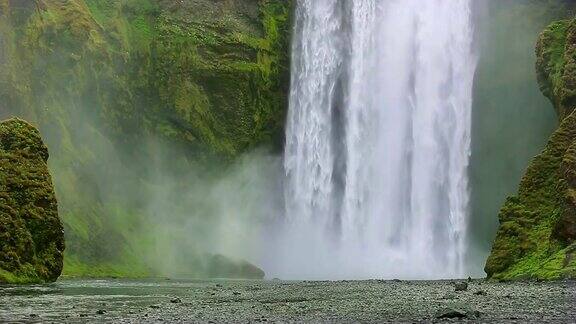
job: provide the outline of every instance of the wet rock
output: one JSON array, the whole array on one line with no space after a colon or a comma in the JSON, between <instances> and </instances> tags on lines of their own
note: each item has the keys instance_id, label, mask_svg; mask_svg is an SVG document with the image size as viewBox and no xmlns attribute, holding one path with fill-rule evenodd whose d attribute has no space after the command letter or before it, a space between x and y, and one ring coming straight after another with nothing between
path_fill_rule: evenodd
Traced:
<instances>
[{"instance_id":1,"label":"wet rock","mask_svg":"<svg viewBox=\"0 0 576 324\"><path fill-rule=\"evenodd\" d=\"M478 290L474 292L474 295L482 296L486 296L487 294L487 292L482 290Z\"/></svg>"},{"instance_id":2,"label":"wet rock","mask_svg":"<svg viewBox=\"0 0 576 324\"><path fill-rule=\"evenodd\" d=\"M237 291L234 291L233 294L234 295L239 296L237 295L241 295L241 293Z\"/></svg>"},{"instance_id":3,"label":"wet rock","mask_svg":"<svg viewBox=\"0 0 576 324\"><path fill-rule=\"evenodd\" d=\"M158 305L150 305L149 307L153 309L159 309L162 308Z\"/></svg>"},{"instance_id":4,"label":"wet rock","mask_svg":"<svg viewBox=\"0 0 576 324\"><path fill-rule=\"evenodd\" d=\"M107 312L104 310L98 310L97 309L96 314L101 315L103 315Z\"/></svg>"},{"instance_id":5,"label":"wet rock","mask_svg":"<svg viewBox=\"0 0 576 324\"><path fill-rule=\"evenodd\" d=\"M173 298L169 301L174 304L181 303L182 301L180 298L176 297L174 298Z\"/></svg>"},{"instance_id":6,"label":"wet rock","mask_svg":"<svg viewBox=\"0 0 576 324\"><path fill-rule=\"evenodd\" d=\"M456 292L463 291L467 291L468 289L468 283L466 282L456 282L454 286L455 286L455 290Z\"/></svg>"}]
</instances>

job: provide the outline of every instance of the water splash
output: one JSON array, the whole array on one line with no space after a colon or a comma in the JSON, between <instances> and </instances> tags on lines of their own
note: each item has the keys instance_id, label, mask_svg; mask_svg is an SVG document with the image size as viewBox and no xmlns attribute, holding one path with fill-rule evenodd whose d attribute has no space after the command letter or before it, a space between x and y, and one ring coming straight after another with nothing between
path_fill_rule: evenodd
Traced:
<instances>
[{"instance_id":1,"label":"water splash","mask_svg":"<svg viewBox=\"0 0 576 324\"><path fill-rule=\"evenodd\" d=\"M434 278L463 276L469 199L468 174L470 146L472 91L476 60L472 50L473 36L471 0L363 0L349 1L327 0L297 0L292 59L292 79L286 136L285 171L286 220L278 234L279 248L270 272L286 277L301 278L360 278L375 277Z\"/></svg>"}]
</instances>

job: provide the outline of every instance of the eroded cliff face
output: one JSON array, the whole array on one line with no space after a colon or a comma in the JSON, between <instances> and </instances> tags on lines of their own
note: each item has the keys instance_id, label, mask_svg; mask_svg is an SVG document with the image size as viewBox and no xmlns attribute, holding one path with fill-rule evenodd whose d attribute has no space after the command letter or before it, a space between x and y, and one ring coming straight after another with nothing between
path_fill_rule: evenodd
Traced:
<instances>
[{"instance_id":1,"label":"eroded cliff face","mask_svg":"<svg viewBox=\"0 0 576 324\"><path fill-rule=\"evenodd\" d=\"M283 124L289 75L289 48L291 0L121 0L0 0L0 118L20 116L38 125L52 154L51 166L68 244L65 262L65 275L148 275L152 270L144 261L141 244L154 244L138 235L150 225L144 217L147 200L161 184L158 175L168 170L174 178L191 170L208 170L215 164L224 165L252 148L263 146L278 151L283 143ZM183 180L173 191L185 191L188 184Z\"/></svg>"},{"instance_id":2,"label":"eroded cliff face","mask_svg":"<svg viewBox=\"0 0 576 324\"><path fill-rule=\"evenodd\" d=\"M11 119L0 123L0 283L28 283L54 281L60 276L63 265L64 237L62 225L58 216L57 204L51 179L47 165L48 151L41 138L38 130L29 124L19 119Z\"/></svg>"},{"instance_id":3,"label":"eroded cliff face","mask_svg":"<svg viewBox=\"0 0 576 324\"><path fill-rule=\"evenodd\" d=\"M542 92L552 101L560 119L560 125L550 139L544 151L532 161L519 187L518 195L508 199L499 214L500 227L485 269L488 277L499 279L537 278L542 279L576 278L576 115L573 111L576 107L576 20L567 20L552 24L541 35L537 45L537 68L538 78Z\"/></svg>"}]
</instances>

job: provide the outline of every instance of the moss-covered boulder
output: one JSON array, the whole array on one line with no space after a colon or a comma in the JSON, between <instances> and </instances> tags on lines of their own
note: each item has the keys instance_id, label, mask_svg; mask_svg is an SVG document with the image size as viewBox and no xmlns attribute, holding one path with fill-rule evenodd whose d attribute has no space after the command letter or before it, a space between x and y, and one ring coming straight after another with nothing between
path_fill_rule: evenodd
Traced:
<instances>
[{"instance_id":1,"label":"moss-covered boulder","mask_svg":"<svg viewBox=\"0 0 576 324\"><path fill-rule=\"evenodd\" d=\"M545 279L576 278L576 114L575 110L576 106L576 20L568 20L554 23L541 34L537 47L537 73L542 91L553 103L561 122L559 127L552 136L543 152L532 161L520 184L517 196L508 198L499 215L500 227L485 269L488 277L498 279L511 279L530 278Z\"/></svg>"},{"instance_id":2,"label":"moss-covered boulder","mask_svg":"<svg viewBox=\"0 0 576 324\"><path fill-rule=\"evenodd\" d=\"M63 265L64 237L62 225L58 216L57 204L51 179L47 166L48 152L37 129L21 119L11 119L0 123L0 283L23 283L55 281L61 273Z\"/></svg>"}]
</instances>

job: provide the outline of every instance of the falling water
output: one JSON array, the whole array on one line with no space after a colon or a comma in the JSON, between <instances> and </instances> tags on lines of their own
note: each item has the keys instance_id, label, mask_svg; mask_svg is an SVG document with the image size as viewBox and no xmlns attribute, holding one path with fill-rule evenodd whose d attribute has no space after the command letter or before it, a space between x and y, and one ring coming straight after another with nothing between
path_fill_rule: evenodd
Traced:
<instances>
[{"instance_id":1,"label":"falling water","mask_svg":"<svg viewBox=\"0 0 576 324\"><path fill-rule=\"evenodd\" d=\"M467 172L470 154L471 100L476 60L472 50L473 34L471 0L297 0L292 60L292 78L286 138L285 165L286 177L286 224L284 250L278 254L285 262L275 271L288 277L380 277L433 278L463 276L464 271L469 193Z\"/></svg>"}]
</instances>

